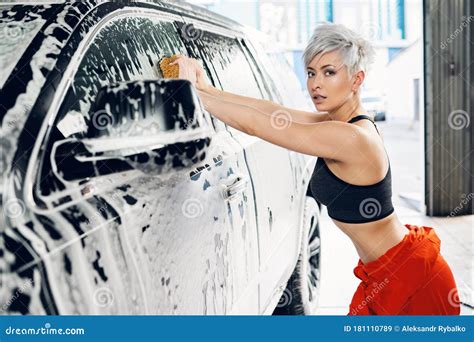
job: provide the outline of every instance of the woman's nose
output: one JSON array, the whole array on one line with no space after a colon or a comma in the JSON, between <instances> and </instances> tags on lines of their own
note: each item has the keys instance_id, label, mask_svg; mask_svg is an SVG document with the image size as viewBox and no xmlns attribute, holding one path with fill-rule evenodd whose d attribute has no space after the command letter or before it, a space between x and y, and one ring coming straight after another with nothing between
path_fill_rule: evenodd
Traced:
<instances>
[{"instance_id":1,"label":"woman's nose","mask_svg":"<svg viewBox=\"0 0 474 342\"><path fill-rule=\"evenodd\" d=\"M310 90L314 91L315 90L318 88L321 88L321 83L317 76L315 76L311 78L309 82L310 88Z\"/></svg>"}]
</instances>

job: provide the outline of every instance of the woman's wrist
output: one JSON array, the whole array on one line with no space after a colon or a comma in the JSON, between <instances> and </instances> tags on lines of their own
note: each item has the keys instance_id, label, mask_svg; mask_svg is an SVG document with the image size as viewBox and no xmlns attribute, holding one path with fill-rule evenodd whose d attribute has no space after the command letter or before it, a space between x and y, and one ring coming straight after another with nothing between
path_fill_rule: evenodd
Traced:
<instances>
[{"instance_id":1,"label":"woman's wrist","mask_svg":"<svg viewBox=\"0 0 474 342\"><path fill-rule=\"evenodd\" d=\"M204 85L206 86L201 86L197 88L200 91L207 94L215 96L218 95L219 91L218 89L213 86L209 84Z\"/></svg>"},{"instance_id":2,"label":"woman's wrist","mask_svg":"<svg viewBox=\"0 0 474 342\"><path fill-rule=\"evenodd\" d=\"M213 96L208 93L198 89L198 93L203 105L205 109L205 110L210 111L212 106L212 102L215 100L214 96Z\"/></svg>"}]
</instances>

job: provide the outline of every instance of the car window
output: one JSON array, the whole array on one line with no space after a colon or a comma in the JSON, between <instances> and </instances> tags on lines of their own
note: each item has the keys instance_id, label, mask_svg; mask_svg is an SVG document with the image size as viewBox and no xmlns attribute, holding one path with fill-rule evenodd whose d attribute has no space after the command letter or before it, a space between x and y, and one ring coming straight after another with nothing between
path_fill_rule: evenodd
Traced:
<instances>
[{"instance_id":1,"label":"car window","mask_svg":"<svg viewBox=\"0 0 474 342\"><path fill-rule=\"evenodd\" d=\"M279 84L279 93L282 99L282 104L286 105L286 106L303 110L307 110L307 106L309 102L309 97L304 94L300 85L300 83L283 52L269 52L265 54L269 60L269 72L273 75L272 82L273 80Z\"/></svg>"},{"instance_id":2,"label":"car window","mask_svg":"<svg viewBox=\"0 0 474 342\"><path fill-rule=\"evenodd\" d=\"M273 100L285 106L297 109L309 111L314 111L314 108L307 93L306 89L302 88L298 79L293 69L290 65L284 52L281 47L268 40L266 36L258 36L252 35L252 41L247 40L245 44L248 50L252 52L252 56L256 57L258 61L258 65L261 72L272 95Z\"/></svg>"},{"instance_id":3,"label":"car window","mask_svg":"<svg viewBox=\"0 0 474 342\"><path fill-rule=\"evenodd\" d=\"M165 56L185 52L186 50L177 32L175 25L171 22L145 17L133 17L131 18L121 18L110 23L102 29L91 44L80 64L71 87L58 115L57 121L62 120L67 113L80 113L84 118L87 124L89 120L89 110L100 88L111 83L146 79L161 78L162 76L157 64Z\"/></svg>"},{"instance_id":4,"label":"car window","mask_svg":"<svg viewBox=\"0 0 474 342\"><path fill-rule=\"evenodd\" d=\"M200 34L200 37L195 42L199 49L202 57L212 77L218 80L223 90L246 96L258 98L267 98L265 95L265 90L261 88L261 84L257 80L256 76L237 38L223 35L203 30ZM232 127L228 126L229 131L236 132Z\"/></svg>"},{"instance_id":5,"label":"car window","mask_svg":"<svg viewBox=\"0 0 474 342\"><path fill-rule=\"evenodd\" d=\"M229 37L210 32L203 31L200 39L202 56L205 60L208 66L212 67L223 89L227 91L236 93L247 96L262 98L262 92L250 66L236 38Z\"/></svg>"},{"instance_id":6,"label":"car window","mask_svg":"<svg viewBox=\"0 0 474 342\"><path fill-rule=\"evenodd\" d=\"M79 65L49 133L45 144L47 153L51 153L52 145L55 141L71 137L78 138L83 137L89 124L101 124L101 122L94 123L89 112L91 107L100 88L106 85L117 82L158 78L163 77L157 65L163 57L179 53L184 54L186 50L173 22L146 16L148 17L125 17L116 19L107 24L100 30L87 49ZM48 181L53 181L51 177L46 177L51 169L49 158L42 158L41 175L41 188L55 188Z\"/></svg>"}]
</instances>

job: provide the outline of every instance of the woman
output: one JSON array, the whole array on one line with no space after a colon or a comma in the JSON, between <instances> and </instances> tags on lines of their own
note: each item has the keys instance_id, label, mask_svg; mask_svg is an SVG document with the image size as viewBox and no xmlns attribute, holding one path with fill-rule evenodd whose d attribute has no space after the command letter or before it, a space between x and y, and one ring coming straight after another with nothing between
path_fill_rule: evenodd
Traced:
<instances>
[{"instance_id":1,"label":"woman","mask_svg":"<svg viewBox=\"0 0 474 342\"><path fill-rule=\"evenodd\" d=\"M205 72L195 59L179 56L175 62L179 65L180 77L190 80L196 87L207 111L232 127L293 151L319 157L310 184L314 197L328 207L328 213L335 224L351 239L360 257L353 273L361 280L350 305L349 315L375 314L380 315L444 315L459 314L460 310L455 281L448 265L440 254L440 240L431 227L402 224L395 213L391 200L391 177L389 161L384 148L383 142L373 121L367 114L360 101L360 90L365 78L367 69L374 57L374 51L369 42L340 24L322 24L317 27L304 52L304 61L307 71L307 88L318 113L307 112L284 107L270 101L241 96L216 89L206 81ZM275 115L282 121L282 113L287 114L287 124L274 127Z\"/></svg>"}]
</instances>

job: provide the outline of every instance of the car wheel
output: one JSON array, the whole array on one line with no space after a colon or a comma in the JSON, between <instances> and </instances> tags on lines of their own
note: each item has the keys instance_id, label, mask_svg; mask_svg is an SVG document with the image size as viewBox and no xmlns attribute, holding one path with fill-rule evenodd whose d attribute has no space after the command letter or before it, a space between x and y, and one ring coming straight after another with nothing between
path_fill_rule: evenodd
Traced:
<instances>
[{"instance_id":1,"label":"car wheel","mask_svg":"<svg viewBox=\"0 0 474 342\"><path fill-rule=\"evenodd\" d=\"M277 306L272 314L277 315L309 315L314 314L318 301L320 285L320 255L321 245L319 225L320 219L320 210L314 198L306 195L303 222L303 238L299 257L297 263Z\"/></svg>"}]
</instances>

